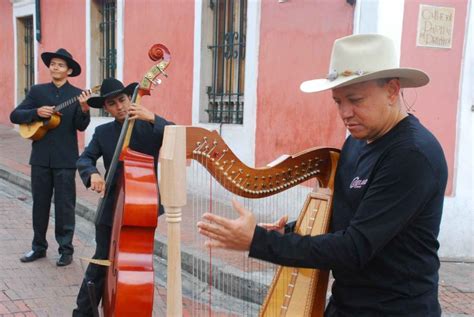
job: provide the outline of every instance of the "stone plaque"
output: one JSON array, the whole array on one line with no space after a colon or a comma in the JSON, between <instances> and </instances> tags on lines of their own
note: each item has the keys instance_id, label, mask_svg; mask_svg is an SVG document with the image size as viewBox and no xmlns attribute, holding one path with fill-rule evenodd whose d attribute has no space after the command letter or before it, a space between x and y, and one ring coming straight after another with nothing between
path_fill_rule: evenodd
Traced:
<instances>
[{"instance_id":1,"label":"stone plaque","mask_svg":"<svg viewBox=\"0 0 474 317\"><path fill-rule=\"evenodd\" d=\"M420 4L418 21L417 42L417 46L441 48L452 48L452 39L454 23L455 8L443 7Z\"/></svg>"}]
</instances>

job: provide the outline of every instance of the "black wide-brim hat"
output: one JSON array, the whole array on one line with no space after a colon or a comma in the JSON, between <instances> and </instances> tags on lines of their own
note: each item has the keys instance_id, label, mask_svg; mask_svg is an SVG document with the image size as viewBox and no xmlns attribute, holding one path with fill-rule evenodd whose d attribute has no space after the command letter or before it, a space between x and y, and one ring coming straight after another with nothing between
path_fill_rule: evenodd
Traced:
<instances>
[{"instance_id":1,"label":"black wide-brim hat","mask_svg":"<svg viewBox=\"0 0 474 317\"><path fill-rule=\"evenodd\" d=\"M68 68L72 69L72 73L68 77L73 77L78 76L81 72L81 68L79 64L75 61L70 53L66 50L62 48L60 48L55 52L45 52L41 54L41 57L46 66L49 67L52 58L59 58L65 60L68 66Z\"/></svg>"},{"instance_id":2,"label":"black wide-brim hat","mask_svg":"<svg viewBox=\"0 0 474 317\"><path fill-rule=\"evenodd\" d=\"M88 106L95 108L103 108L104 104L106 98L114 97L118 95L123 93L130 96L133 94L135 88L137 87L138 83L134 82L125 87L120 81L114 78L106 78L102 83L100 91L100 96L96 97L92 97L87 100Z\"/></svg>"}]
</instances>

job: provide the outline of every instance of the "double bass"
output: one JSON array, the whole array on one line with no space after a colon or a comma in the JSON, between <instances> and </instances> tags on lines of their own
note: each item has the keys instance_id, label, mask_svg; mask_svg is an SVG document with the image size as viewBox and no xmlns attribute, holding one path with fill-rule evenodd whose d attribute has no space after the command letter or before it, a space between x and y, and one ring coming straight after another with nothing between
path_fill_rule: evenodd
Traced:
<instances>
[{"instance_id":1,"label":"double bass","mask_svg":"<svg viewBox=\"0 0 474 317\"><path fill-rule=\"evenodd\" d=\"M122 129L106 181L106 193L99 203L97 211L97 220L101 217L108 195L115 195L114 208L114 216L104 294L102 301L103 305L104 316L151 316L153 311L154 281L153 261L154 233L157 225L158 211L158 189L153 157L132 150L128 147L131 137L134 124L134 120L129 121L127 116L123 124ZM150 59L157 62L145 75L132 96L132 102L139 103L142 96L149 95L153 87L161 82L158 76L167 76L164 71L170 62L170 52L163 44L154 44L148 52ZM108 191L113 182L116 182L116 189L114 193Z\"/></svg>"}]
</instances>

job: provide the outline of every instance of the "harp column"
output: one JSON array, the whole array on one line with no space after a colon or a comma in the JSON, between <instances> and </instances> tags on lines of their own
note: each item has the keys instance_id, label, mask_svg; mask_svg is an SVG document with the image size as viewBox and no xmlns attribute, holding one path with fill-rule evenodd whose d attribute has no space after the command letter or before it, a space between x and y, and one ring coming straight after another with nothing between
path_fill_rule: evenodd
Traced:
<instances>
[{"instance_id":1,"label":"harp column","mask_svg":"<svg viewBox=\"0 0 474 317\"><path fill-rule=\"evenodd\" d=\"M182 316L182 295L181 272L180 230L181 216L181 208L186 205L186 128L183 126L166 126L165 128L163 144L160 153L160 188L161 200L166 212L168 242L167 285L167 316L171 317L176 316Z\"/></svg>"}]
</instances>

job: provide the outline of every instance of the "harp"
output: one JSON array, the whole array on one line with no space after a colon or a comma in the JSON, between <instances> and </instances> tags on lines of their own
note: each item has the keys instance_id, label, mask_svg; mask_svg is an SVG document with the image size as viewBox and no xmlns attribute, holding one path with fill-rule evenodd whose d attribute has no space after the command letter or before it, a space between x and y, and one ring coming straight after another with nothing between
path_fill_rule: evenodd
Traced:
<instances>
[{"instance_id":1,"label":"harp","mask_svg":"<svg viewBox=\"0 0 474 317\"><path fill-rule=\"evenodd\" d=\"M299 187L307 190L298 205L304 202L296 221L295 232L304 235L316 235L328 232L332 203L333 181L340 150L325 147L313 148L285 158L266 167L260 168L250 168L238 159L218 134L198 127L166 126L160 157L160 183L162 203L165 207L168 232L167 316L183 316L182 266L188 266L181 262L181 220L196 222L199 217L199 211L193 218L188 211L186 181L187 175L192 167L187 167L187 159L196 162L200 169L208 172L207 181L197 185L198 191L209 186L211 192L218 186L231 195L238 196L253 202L288 192ZM214 307L212 303L202 303L203 297L193 296L186 302L186 306L192 306L192 316L206 315L231 316L323 316L329 272L320 270L299 268L279 267L247 258L243 260L252 270L230 265L237 252L231 252L230 257L217 250L211 250L212 254L218 258L214 261L197 258L197 265L187 271L210 285L204 292L208 294L209 302L223 292L241 298L240 308L234 309L228 300L225 305ZM196 203L193 198L193 210L196 206L211 212L218 211L229 197L220 200L216 197L217 202ZM270 215L274 218L266 222L272 222L278 219L282 214ZM250 208L254 212L265 205L259 204ZM195 253L197 257L202 253L197 244ZM278 203L270 205L269 209L274 209L282 204ZM255 282L257 276L265 276L259 282ZM235 218L235 214L231 212L225 216ZM316 186L307 186L312 180ZM273 277L268 278L268 271L272 272ZM212 182L219 184L212 187ZM191 230L197 231L194 225Z\"/></svg>"}]
</instances>

